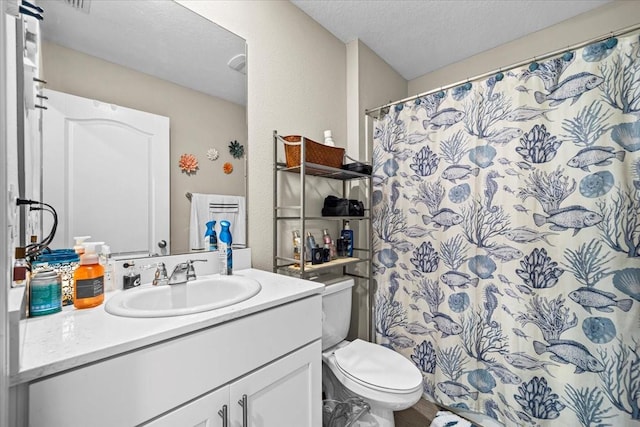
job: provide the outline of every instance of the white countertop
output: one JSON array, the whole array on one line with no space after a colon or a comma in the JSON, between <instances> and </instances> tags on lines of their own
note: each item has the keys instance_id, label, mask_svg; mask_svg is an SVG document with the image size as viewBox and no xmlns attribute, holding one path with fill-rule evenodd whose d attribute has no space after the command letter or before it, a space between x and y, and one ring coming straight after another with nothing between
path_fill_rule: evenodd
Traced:
<instances>
[{"instance_id":1,"label":"white countertop","mask_svg":"<svg viewBox=\"0 0 640 427\"><path fill-rule=\"evenodd\" d=\"M135 292L135 290L109 292L105 294L105 302L94 308L79 310L71 306L65 307L62 312L37 318L31 318L20 321L20 334L19 371L11 377L11 385L27 382L139 348L238 318L322 292L324 285L318 283L254 269L234 271L234 275L249 277L258 281L262 286L261 292L249 299L234 305L206 312L180 316L157 318L131 318L112 315L105 311L106 301L118 292Z\"/></svg>"}]
</instances>

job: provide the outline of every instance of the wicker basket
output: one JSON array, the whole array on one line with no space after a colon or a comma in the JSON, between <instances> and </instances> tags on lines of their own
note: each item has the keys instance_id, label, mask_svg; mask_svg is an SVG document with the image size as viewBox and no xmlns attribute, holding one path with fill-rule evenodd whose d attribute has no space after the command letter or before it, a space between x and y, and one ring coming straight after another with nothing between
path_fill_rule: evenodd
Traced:
<instances>
[{"instance_id":1,"label":"wicker basket","mask_svg":"<svg viewBox=\"0 0 640 427\"><path fill-rule=\"evenodd\" d=\"M345 150L341 148L329 146L316 142L307 138L304 138L306 142L305 151L306 162L337 168L341 168ZM303 138L299 135L290 135L282 137L285 142L285 154L287 167L295 167L300 165L301 139Z\"/></svg>"}]
</instances>

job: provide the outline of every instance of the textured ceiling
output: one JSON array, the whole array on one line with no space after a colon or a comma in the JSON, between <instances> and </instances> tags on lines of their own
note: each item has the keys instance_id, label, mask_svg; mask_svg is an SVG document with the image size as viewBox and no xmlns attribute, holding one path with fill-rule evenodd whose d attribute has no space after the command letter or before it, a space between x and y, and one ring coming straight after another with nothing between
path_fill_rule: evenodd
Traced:
<instances>
[{"instance_id":1,"label":"textured ceiling","mask_svg":"<svg viewBox=\"0 0 640 427\"><path fill-rule=\"evenodd\" d=\"M298 7L345 43L359 38L408 81L430 72L526 35L603 5L610 0L482 0L417 0L413 1L393 0L290 0Z\"/></svg>"},{"instance_id":2,"label":"textured ceiling","mask_svg":"<svg viewBox=\"0 0 640 427\"><path fill-rule=\"evenodd\" d=\"M292 0L293 3L345 43L359 38L406 79L410 80L447 65L500 45L602 5L610 0L484 0L418 0L414 1L392 0ZM246 105L246 76L228 68L227 63L233 56L245 52L244 40L178 4L164 0L92 0L88 14L74 9L61 0L39 0L45 11L43 34L45 39L166 80L240 104Z\"/></svg>"},{"instance_id":3,"label":"textured ceiling","mask_svg":"<svg viewBox=\"0 0 640 427\"><path fill-rule=\"evenodd\" d=\"M227 62L236 55L245 53L245 41L199 15L172 1L160 0L131 1L117 0L93 0L90 4L89 13L74 9L62 0L41 0L37 3L45 9L42 26L43 38L59 44L150 75L242 105L246 105L246 76L228 67Z\"/></svg>"}]
</instances>

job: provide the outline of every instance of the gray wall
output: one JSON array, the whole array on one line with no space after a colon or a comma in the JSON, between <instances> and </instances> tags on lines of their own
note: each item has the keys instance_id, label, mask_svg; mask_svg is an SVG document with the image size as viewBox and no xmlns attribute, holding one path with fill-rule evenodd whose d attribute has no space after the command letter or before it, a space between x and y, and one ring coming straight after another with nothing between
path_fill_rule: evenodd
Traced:
<instances>
[{"instance_id":1,"label":"gray wall","mask_svg":"<svg viewBox=\"0 0 640 427\"><path fill-rule=\"evenodd\" d=\"M346 147L347 130L346 105L346 49L344 44L288 1L181 1L179 2L245 39L248 45L248 171L249 188L248 193L248 242L252 250L253 267L271 271L273 259L272 207L273 203L272 173L273 167L273 129L284 135L294 134L303 135L322 142L324 129L331 129L337 146Z\"/></svg>"}]
</instances>

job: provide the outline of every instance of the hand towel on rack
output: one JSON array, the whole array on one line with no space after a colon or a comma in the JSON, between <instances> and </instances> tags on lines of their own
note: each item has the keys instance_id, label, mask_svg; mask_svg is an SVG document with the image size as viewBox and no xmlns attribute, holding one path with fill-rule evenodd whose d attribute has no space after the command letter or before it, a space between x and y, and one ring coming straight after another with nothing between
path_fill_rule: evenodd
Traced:
<instances>
[{"instance_id":1,"label":"hand towel on rack","mask_svg":"<svg viewBox=\"0 0 640 427\"><path fill-rule=\"evenodd\" d=\"M246 248L246 216L245 197L239 196L208 194L192 193L191 206L189 240L190 250L199 250L204 249L204 237L207 221L216 220L215 232L219 233L220 229L219 224L221 220L226 220L230 221L234 248Z\"/></svg>"}]
</instances>

